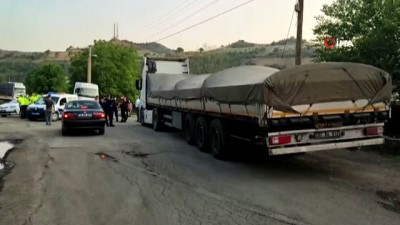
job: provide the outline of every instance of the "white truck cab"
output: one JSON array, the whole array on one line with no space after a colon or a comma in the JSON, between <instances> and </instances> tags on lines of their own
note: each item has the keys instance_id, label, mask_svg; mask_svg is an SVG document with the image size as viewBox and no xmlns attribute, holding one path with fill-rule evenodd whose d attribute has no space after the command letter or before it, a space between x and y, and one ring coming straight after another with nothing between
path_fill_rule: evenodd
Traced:
<instances>
[{"instance_id":1,"label":"white truck cab","mask_svg":"<svg viewBox=\"0 0 400 225\"><path fill-rule=\"evenodd\" d=\"M54 102L55 110L52 116L52 120L54 121L59 120L64 109L65 104L70 101L77 100L78 100L78 96L77 95L69 94L51 94L51 98ZM47 95L43 95L42 97L38 99L35 103L29 105L27 109L27 116L29 120L37 119L41 118L45 118L45 101L44 101Z\"/></svg>"},{"instance_id":2,"label":"white truck cab","mask_svg":"<svg viewBox=\"0 0 400 225\"><path fill-rule=\"evenodd\" d=\"M170 58L144 57L143 62L143 68L142 72L141 79L136 80L136 84L135 85L137 90L140 90L140 107L138 115L139 117L139 121L143 124L153 124L153 112L152 108L149 108L147 104L147 74L158 74L161 76L171 74L190 74L189 67L189 58Z\"/></svg>"},{"instance_id":3,"label":"white truck cab","mask_svg":"<svg viewBox=\"0 0 400 225\"><path fill-rule=\"evenodd\" d=\"M97 84L81 82L76 82L74 87L74 91L73 93L77 95L79 100L94 100L96 96L99 96L99 89Z\"/></svg>"}]
</instances>

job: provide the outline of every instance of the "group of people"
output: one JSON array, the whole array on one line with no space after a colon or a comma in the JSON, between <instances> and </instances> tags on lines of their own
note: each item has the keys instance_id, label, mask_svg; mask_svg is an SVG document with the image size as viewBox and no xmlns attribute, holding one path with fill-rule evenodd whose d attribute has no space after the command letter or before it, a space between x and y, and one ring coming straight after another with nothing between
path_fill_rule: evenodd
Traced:
<instances>
[{"instance_id":1,"label":"group of people","mask_svg":"<svg viewBox=\"0 0 400 225\"><path fill-rule=\"evenodd\" d=\"M17 98L17 102L19 103L20 109L20 118L25 118L26 116L26 112L28 105L29 105L36 102L41 96L42 95L34 94L30 96L29 95L25 96L22 95Z\"/></svg>"},{"instance_id":2,"label":"group of people","mask_svg":"<svg viewBox=\"0 0 400 225\"><path fill-rule=\"evenodd\" d=\"M126 122L132 110L132 106L131 102L127 99L128 98L124 96L118 101L116 97L105 97L101 98L100 102L99 102L104 111L106 115L106 126L110 126L111 127L115 126L113 122L114 118L114 114L115 116L116 122L119 122L118 111L121 110L121 118L120 123Z\"/></svg>"}]
</instances>

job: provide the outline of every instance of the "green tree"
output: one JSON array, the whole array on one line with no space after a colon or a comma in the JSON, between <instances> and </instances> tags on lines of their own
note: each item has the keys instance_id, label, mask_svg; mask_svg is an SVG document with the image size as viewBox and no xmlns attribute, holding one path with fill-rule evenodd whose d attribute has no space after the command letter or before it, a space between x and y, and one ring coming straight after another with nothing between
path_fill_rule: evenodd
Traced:
<instances>
[{"instance_id":1,"label":"green tree","mask_svg":"<svg viewBox=\"0 0 400 225\"><path fill-rule=\"evenodd\" d=\"M324 5L322 11L324 15L317 18L318 23L314 30L317 37L316 41L315 62L330 61L347 61L364 63L376 66L385 70L392 74L395 78L399 78L400 70L400 1L394 0L337 0L330 5ZM337 42L345 40L353 44L346 46L341 46L330 49L324 47L323 42L326 37L333 37Z\"/></svg>"},{"instance_id":2,"label":"green tree","mask_svg":"<svg viewBox=\"0 0 400 225\"><path fill-rule=\"evenodd\" d=\"M27 77L25 81L28 93L46 93L51 91L58 92L62 92L67 91L68 85L66 76L66 72L60 65L56 64L46 64L32 71Z\"/></svg>"},{"instance_id":3,"label":"green tree","mask_svg":"<svg viewBox=\"0 0 400 225\"><path fill-rule=\"evenodd\" d=\"M139 65L140 61L137 52L134 48L121 45L105 41L96 41L92 49L92 54L98 56L92 59L92 82L99 85L99 91L102 96L107 95L120 96L125 95L131 98L135 95L135 91L134 84L140 73ZM72 86L76 82L87 82L87 71L88 49L82 49L84 50L77 54L71 59L70 74L71 74L70 83Z\"/></svg>"}]
</instances>

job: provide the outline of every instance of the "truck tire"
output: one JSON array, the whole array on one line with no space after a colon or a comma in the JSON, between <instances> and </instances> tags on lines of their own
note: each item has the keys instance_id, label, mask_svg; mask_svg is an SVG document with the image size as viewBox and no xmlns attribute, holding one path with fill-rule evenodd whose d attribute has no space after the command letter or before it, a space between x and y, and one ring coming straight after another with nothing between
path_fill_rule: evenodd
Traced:
<instances>
[{"instance_id":1,"label":"truck tire","mask_svg":"<svg viewBox=\"0 0 400 225\"><path fill-rule=\"evenodd\" d=\"M211 152L214 157L218 159L226 159L227 157L227 134L220 120L216 119L215 119L211 122L209 136Z\"/></svg>"},{"instance_id":2,"label":"truck tire","mask_svg":"<svg viewBox=\"0 0 400 225\"><path fill-rule=\"evenodd\" d=\"M195 135L196 137L196 144L200 151L207 151L209 148L209 129L207 121L204 117L198 117L196 123Z\"/></svg>"},{"instance_id":3,"label":"truck tire","mask_svg":"<svg viewBox=\"0 0 400 225\"><path fill-rule=\"evenodd\" d=\"M68 131L63 125L62 127L62 131L61 129L62 133L62 136L64 136L68 135L69 132Z\"/></svg>"},{"instance_id":4,"label":"truck tire","mask_svg":"<svg viewBox=\"0 0 400 225\"><path fill-rule=\"evenodd\" d=\"M139 120L141 125L144 126L145 126L144 115L144 110L142 107L139 112Z\"/></svg>"},{"instance_id":5,"label":"truck tire","mask_svg":"<svg viewBox=\"0 0 400 225\"><path fill-rule=\"evenodd\" d=\"M157 131L161 131L163 126L162 125L161 116L162 116L157 108L155 108L153 109L153 113L152 120L153 130Z\"/></svg>"},{"instance_id":6,"label":"truck tire","mask_svg":"<svg viewBox=\"0 0 400 225\"><path fill-rule=\"evenodd\" d=\"M186 140L188 144L194 144L195 142L195 123L192 115L188 114L187 114L185 118L184 124L184 128Z\"/></svg>"}]
</instances>

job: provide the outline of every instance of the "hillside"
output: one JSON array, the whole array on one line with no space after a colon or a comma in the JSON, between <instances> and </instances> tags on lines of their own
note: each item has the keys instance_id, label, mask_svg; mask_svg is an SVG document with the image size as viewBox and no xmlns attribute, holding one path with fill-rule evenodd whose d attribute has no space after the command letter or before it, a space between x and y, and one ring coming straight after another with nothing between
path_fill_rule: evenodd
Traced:
<instances>
[{"instance_id":1,"label":"hillside","mask_svg":"<svg viewBox=\"0 0 400 225\"><path fill-rule=\"evenodd\" d=\"M267 44L259 44L247 42L242 40L217 48L212 48L208 50L199 52L188 52L184 55L191 59L191 73L197 74L212 73L227 68L243 65L254 65L274 67L281 69L294 66L295 46L296 38L292 37L287 40L281 40ZM312 57L314 54L314 50L312 49L310 44L303 40L302 59L303 64L312 63Z\"/></svg>"},{"instance_id":2,"label":"hillside","mask_svg":"<svg viewBox=\"0 0 400 225\"><path fill-rule=\"evenodd\" d=\"M141 55L148 54L170 54L174 53L174 50L172 50L161 44L155 42L145 43L136 43L126 40L122 40L112 39L111 42L124 45L127 46L134 47Z\"/></svg>"},{"instance_id":3,"label":"hillside","mask_svg":"<svg viewBox=\"0 0 400 225\"><path fill-rule=\"evenodd\" d=\"M227 68L242 65L253 65L270 66L278 68L286 68L294 65L295 39L292 37L287 40L281 40L267 44L260 44L252 43L241 40L224 46L216 47L208 47L206 46L198 51L193 51L178 53L161 44L152 42L150 43L136 43L126 40L118 40L114 39L109 41L119 44L132 47L138 50L139 55L166 56L182 56L191 58L191 73L198 74L215 72ZM48 50L44 52L24 52L0 50L0 82L11 81L15 81L24 82L26 77L32 70L45 63L55 63L59 64L68 72L70 65L69 58L82 50L71 46L62 52L56 52ZM313 55L313 50L306 45L308 45L304 40L303 55L303 63L311 63L311 58Z\"/></svg>"}]
</instances>

